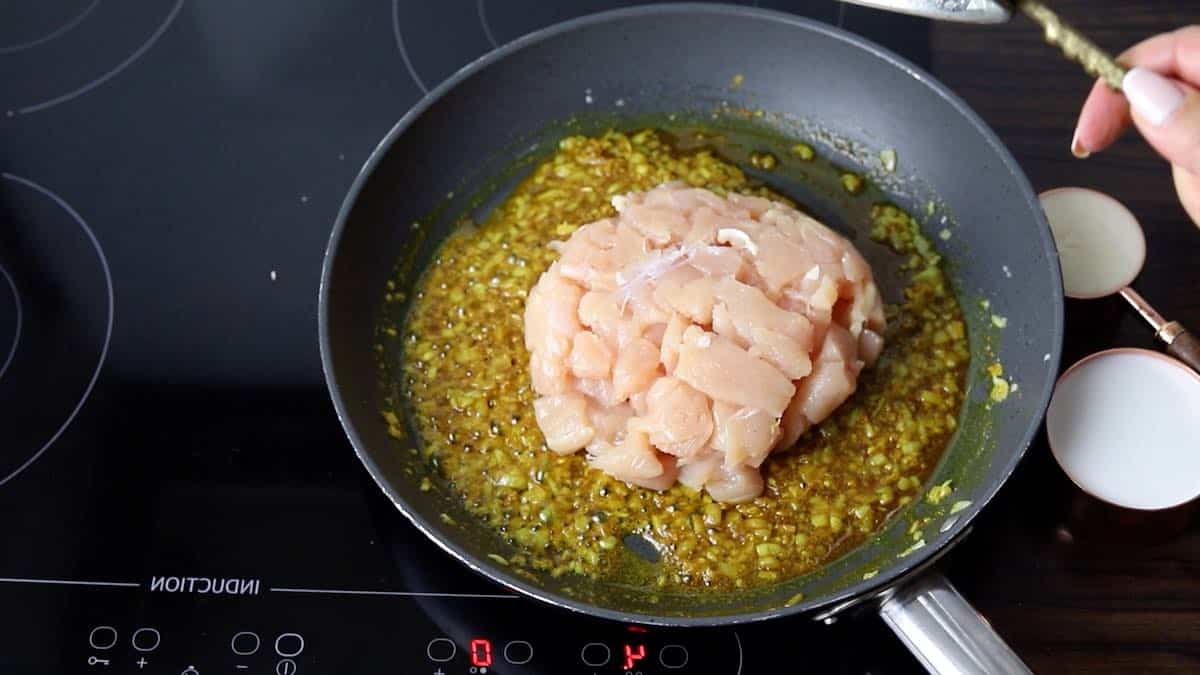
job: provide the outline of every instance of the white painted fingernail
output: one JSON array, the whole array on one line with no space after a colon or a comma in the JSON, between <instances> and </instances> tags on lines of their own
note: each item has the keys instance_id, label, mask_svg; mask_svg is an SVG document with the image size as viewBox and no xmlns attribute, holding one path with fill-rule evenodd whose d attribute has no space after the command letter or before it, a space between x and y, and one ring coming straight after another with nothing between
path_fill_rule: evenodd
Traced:
<instances>
[{"instance_id":1,"label":"white painted fingernail","mask_svg":"<svg viewBox=\"0 0 1200 675\"><path fill-rule=\"evenodd\" d=\"M1177 85L1166 78L1148 69L1138 67L1129 71L1123 79L1122 88L1134 111L1155 126L1161 126L1167 122L1181 106L1185 98L1184 93Z\"/></svg>"},{"instance_id":2,"label":"white painted fingernail","mask_svg":"<svg viewBox=\"0 0 1200 675\"><path fill-rule=\"evenodd\" d=\"M1082 143L1079 139L1079 132L1076 128L1071 144L1071 152L1076 158L1083 159L1090 157L1090 152Z\"/></svg>"}]
</instances>

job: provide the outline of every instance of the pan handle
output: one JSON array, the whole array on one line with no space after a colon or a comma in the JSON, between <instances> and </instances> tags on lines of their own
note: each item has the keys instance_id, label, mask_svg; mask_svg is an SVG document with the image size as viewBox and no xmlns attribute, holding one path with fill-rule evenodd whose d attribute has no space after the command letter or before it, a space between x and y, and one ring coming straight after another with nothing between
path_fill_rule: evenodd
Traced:
<instances>
[{"instance_id":1,"label":"pan handle","mask_svg":"<svg viewBox=\"0 0 1200 675\"><path fill-rule=\"evenodd\" d=\"M883 603L880 612L883 619L931 674L937 675L966 674L999 675L1032 674L1030 670L995 631L984 617L971 605L942 574L930 571L897 589L891 597Z\"/></svg>"}]
</instances>

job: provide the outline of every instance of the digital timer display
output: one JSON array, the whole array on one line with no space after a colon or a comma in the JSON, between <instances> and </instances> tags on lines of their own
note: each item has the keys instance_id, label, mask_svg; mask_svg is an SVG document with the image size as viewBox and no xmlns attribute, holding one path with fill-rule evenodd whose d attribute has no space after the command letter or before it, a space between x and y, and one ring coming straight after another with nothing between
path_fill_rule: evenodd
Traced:
<instances>
[{"instance_id":1,"label":"digital timer display","mask_svg":"<svg viewBox=\"0 0 1200 675\"><path fill-rule=\"evenodd\" d=\"M635 646L628 644L624 644L624 659L623 670L630 670L634 668L638 661L642 660L646 655L646 650L645 645L641 644Z\"/></svg>"},{"instance_id":2,"label":"digital timer display","mask_svg":"<svg viewBox=\"0 0 1200 675\"><path fill-rule=\"evenodd\" d=\"M475 638L470 641L469 648L470 661L473 666L480 667L489 667L493 665L493 655L492 644L490 640L482 638Z\"/></svg>"}]
</instances>

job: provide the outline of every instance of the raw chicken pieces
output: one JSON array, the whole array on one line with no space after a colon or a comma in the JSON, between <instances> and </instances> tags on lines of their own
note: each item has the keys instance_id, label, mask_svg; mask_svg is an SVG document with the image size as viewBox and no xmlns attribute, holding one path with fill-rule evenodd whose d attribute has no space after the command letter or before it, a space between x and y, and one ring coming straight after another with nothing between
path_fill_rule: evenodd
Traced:
<instances>
[{"instance_id":1,"label":"raw chicken pieces","mask_svg":"<svg viewBox=\"0 0 1200 675\"><path fill-rule=\"evenodd\" d=\"M727 196L670 182L646 192L613 197L618 216L582 226L566 241L551 244L561 255L531 290L525 309L525 344L530 353L536 419L552 452L570 454L586 448L590 465L628 483L662 491L678 481L728 503L753 499L765 489L759 467L772 451L788 448L813 425L825 419L855 391L859 372L880 357L885 323L882 301L868 264L845 238L788 205L758 197Z\"/></svg>"}]
</instances>

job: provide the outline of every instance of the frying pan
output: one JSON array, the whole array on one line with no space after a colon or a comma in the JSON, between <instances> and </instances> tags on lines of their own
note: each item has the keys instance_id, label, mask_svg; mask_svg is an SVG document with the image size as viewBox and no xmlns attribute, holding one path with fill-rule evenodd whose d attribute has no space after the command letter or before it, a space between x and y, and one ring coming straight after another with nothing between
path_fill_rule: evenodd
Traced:
<instances>
[{"instance_id":1,"label":"frying pan","mask_svg":"<svg viewBox=\"0 0 1200 675\"><path fill-rule=\"evenodd\" d=\"M1040 425L1057 370L1063 325L1061 277L1052 238L1034 192L1015 161L990 129L958 98L921 69L858 36L786 14L743 7L673 4L613 11L566 22L519 39L462 69L403 116L367 160L341 208L326 252L319 301L320 348L333 403L356 453L382 490L413 524L462 563L508 588L559 607L619 621L675 626L713 626L799 615L822 619L855 606L875 607L932 672L1027 672L1026 668L944 578L927 568L960 537L1013 471ZM870 540L813 573L749 592L652 592L599 581L517 572L486 557L491 552L510 550L499 534L469 516L449 491L419 489L414 456L403 450L418 443L390 438L380 414L383 395L396 384L381 377L376 330L381 320L395 320L383 298L388 281L407 271L409 283L462 214L483 214L512 184L514 158L543 156L563 134L602 130L607 125L636 125L690 111L720 128L722 106L770 112L754 119L786 135L803 136L841 164L872 174L895 202L926 218L928 202L936 206L925 228L953 227L954 237L938 243L969 318L972 353L968 397L957 433L931 481L952 480L960 511L914 499ZM997 358L1020 390L993 408L982 403L990 383L982 368ZM836 200L816 210L852 238L863 223L840 220ZM1008 320L1005 330L990 334L980 298ZM881 170L878 151L893 148L900 163L894 174ZM801 202L821 201L798 184L784 189ZM909 527L916 520L925 545L916 548ZM732 91L729 82L742 73L746 84Z\"/></svg>"}]
</instances>

